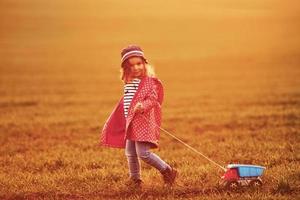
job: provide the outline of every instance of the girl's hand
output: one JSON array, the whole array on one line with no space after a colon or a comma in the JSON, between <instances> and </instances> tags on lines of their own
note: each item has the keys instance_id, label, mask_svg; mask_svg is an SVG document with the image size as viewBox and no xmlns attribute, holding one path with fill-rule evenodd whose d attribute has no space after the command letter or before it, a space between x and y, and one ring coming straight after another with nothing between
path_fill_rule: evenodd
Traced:
<instances>
[{"instance_id":1,"label":"girl's hand","mask_svg":"<svg viewBox=\"0 0 300 200\"><path fill-rule=\"evenodd\" d=\"M134 109L134 113L143 113L144 112L144 108L142 104L143 103L138 102L135 106Z\"/></svg>"}]
</instances>

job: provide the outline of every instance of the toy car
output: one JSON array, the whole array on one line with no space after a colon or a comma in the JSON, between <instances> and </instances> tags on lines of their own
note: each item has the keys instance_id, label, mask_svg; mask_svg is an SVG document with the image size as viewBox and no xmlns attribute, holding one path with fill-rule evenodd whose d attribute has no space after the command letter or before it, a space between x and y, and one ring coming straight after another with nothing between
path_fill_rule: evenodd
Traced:
<instances>
[{"instance_id":1,"label":"toy car","mask_svg":"<svg viewBox=\"0 0 300 200\"><path fill-rule=\"evenodd\" d=\"M232 190L236 190L240 188L242 186L249 186L255 188L259 188L263 185L261 177L264 171L265 167L256 165L233 164L229 164L226 169L225 173L221 178L221 184L227 189Z\"/></svg>"}]
</instances>

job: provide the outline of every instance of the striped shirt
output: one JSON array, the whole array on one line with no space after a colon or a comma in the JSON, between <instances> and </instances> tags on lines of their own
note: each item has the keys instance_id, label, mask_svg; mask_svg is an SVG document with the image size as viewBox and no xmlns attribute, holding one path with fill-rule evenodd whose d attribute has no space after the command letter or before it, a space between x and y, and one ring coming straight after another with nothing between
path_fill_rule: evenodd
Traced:
<instances>
[{"instance_id":1,"label":"striped shirt","mask_svg":"<svg viewBox=\"0 0 300 200\"><path fill-rule=\"evenodd\" d=\"M126 118L128 114L128 110L130 106L130 104L137 90L141 80L137 78L134 79L130 82L125 84L124 87L124 112Z\"/></svg>"}]
</instances>

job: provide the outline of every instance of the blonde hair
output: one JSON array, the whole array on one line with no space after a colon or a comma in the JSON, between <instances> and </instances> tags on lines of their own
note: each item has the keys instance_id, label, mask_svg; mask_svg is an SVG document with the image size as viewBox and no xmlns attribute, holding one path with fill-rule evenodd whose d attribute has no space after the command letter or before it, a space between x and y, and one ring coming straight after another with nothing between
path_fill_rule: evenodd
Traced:
<instances>
[{"instance_id":1,"label":"blonde hair","mask_svg":"<svg viewBox=\"0 0 300 200\"><path fill-rule=\"evenodd\" d=\"M131 77L130 76L131 72L130 65L127 58L123 63L122 63L120 71L120 79L125 83L127 83L131 81ZM145 59L143 59L143 63L145 67L142 76L145 77L143 76L155 77L155 71L153 67L147 63Z\"/></svg>"}]
</instances>

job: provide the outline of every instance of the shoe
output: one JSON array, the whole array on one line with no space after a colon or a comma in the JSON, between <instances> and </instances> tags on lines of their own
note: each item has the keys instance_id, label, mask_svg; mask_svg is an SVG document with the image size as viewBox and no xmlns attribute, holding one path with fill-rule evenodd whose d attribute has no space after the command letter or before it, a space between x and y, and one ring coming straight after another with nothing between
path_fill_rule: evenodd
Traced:
<instances>
[{"instance_id":1,"label":"shoe","mask_svg":"<svg viewBox=\"0 0 300 200\"><path fill-rule=\"evenodd\" d=\"M137 179L131 178L125 182L125 184L127 187L141 189L143 182L141 179Z\"/></svg>"},{"instance_id":2,"label":"shoe","mask_svg":"<svg viewBox=\"0 0 300 200\"><path fill-rule=\"evenodd\" d=\"M164 183L168 185L173 185L175 181L177 174L177 170L171 167L170 169L169 167L162 172L161 173L163 176Z\"/></svg>"}]
</instances>

